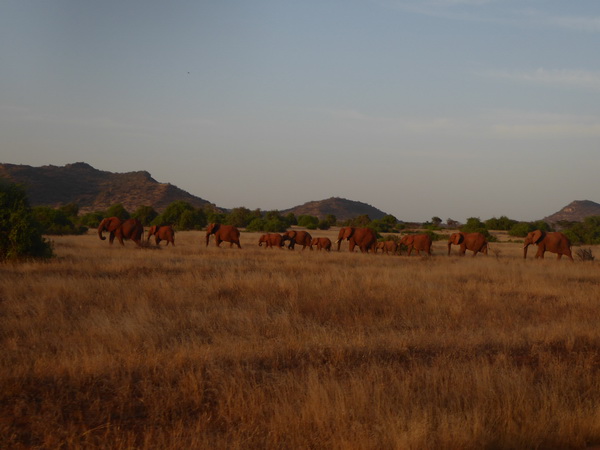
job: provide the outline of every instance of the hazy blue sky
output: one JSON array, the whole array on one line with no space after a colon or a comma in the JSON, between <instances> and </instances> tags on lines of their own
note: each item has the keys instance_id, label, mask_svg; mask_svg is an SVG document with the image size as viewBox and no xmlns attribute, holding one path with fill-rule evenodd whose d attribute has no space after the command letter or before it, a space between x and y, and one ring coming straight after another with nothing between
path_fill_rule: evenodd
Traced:
<instances>
[{"instance_id":1,"label":"hazy blue sky","mask_svg":"<svg viewBox=\"0 0 600 450\"><path fill-rule=\"evenodd\" d=\"M99 169L115 172L146 170L159 182L168 182L223 207L283 209L310 201L336 196L365 202L405 220L488 218L501 215L529 221L549 215L573 200L600 200L600 0L318 0L171 1L1 0L0 13L0 162L38 166L86 162Z\"/></svg>"}]
</instances>

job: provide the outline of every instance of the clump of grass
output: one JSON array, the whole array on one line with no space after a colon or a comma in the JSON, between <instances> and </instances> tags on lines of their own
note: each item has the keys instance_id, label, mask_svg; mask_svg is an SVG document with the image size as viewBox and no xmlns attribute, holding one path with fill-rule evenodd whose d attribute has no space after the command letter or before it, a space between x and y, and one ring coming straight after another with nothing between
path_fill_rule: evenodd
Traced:
<instances>
[{"instance_id":1,"label":"clump of grass","mask_svg":"<svg viewBox=\"0 0 600 450\"><path fill-rule=\"evenodd\" d=\"M592 261L596 258L593 255L592 249L590 248L586 248L588 249L581 248L576 251L576 255L580 261Z\"/></svg>"}]
</instances>

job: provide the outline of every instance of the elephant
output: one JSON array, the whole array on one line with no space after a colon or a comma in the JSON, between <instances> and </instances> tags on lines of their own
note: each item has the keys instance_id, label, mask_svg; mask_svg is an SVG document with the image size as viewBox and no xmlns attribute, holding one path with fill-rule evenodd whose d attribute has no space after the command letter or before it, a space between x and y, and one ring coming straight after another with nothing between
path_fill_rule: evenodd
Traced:
<instances>
[{"instance_id":1,"label":"elephant","mask_svg":"<svg viewBox=\"0 0 600 450\"><path fill-rule=\"evenodd\" d=\"M389 254L391 251L392 255L397 253L399 246L397 242L393 240L389 240L387 241L381 241L377 242L375 249L375 254L380 248L382 251L382 253Z\"/></svg>"},{"instance_id":2,"label":"elephant","mask_svg":"<svg viewBox=\"0 0 600 450\"><path fill-rule=\"evenodd\" d=\"M407 246L408 252L408 256L410 256L413 249L416 250L417 255L420 255L420 251L425 251L427 255L431 256L431 251L432 241L431 237L427 234L410 234L402 236L400 243Z\"/></svg>"},{"instance_id":3,"label":"elephant","mask_svg":"<svg viewBox=\"0 0 600 450\"><path fill-rule=\"evenodd\" d=\"M120 244L124 246L124 239L130 239L135 242L138 246L141 246L141 240L144 229L140 221L136 219L130 219L123 221L116 217L110 217L102 220L98 228L98 234L101 240L106 240L102 233L105 231L109 232L109 243L112 245L116 236Z\"/></svg>"},{"instance_id":4,"label":"elephant","mask_svg":"<svg viewBox=\"0 0 600 450\"><path fill-rule=\"evenodd\" d=\"M312 247L313 246L317 246L316 247L319 252L322 248L323 249L327 251L331 251L331 249L332 243L330 239L325 237L322 237L318 238L313 238L311 242L311 249Z\"/></svg>"},{"instance_id":5,"label":"elephant","mask_svg":"<svg viewBox=\"0 0 600 450\"><path fill-rule=\"evenodd\" d=\"M312 236L308 232L304 231L288 230L283 235L282 241L290 240L289 241L288 249L293 250L296 244L302 245L302 251L307 247L312 250L311 244L312 240Z\"/></svg>"},{"instance_id":6,"label":"elephant","mask_svg":"<svg viewBox=\"0 0 600 450\"><path fill-rule=\"evenodd\" d=\"M478 232L470 233L459 232L451 235L448 242L448 255L450 255L452 244L460 246L459 256L464 256L467 250L473 251L473 258L479 252L487 255L488 251L488 244L484 235Z\"/></svg>"},{"instance_id":7,"label":"elephant","mask_svg":"<svg viewBox=\"0 0 600 450\"><path fill-rule=\"evenodd\" d=\"M559 260L563 255L568 257L572 262L571 244L568 238L563 233L557 232L547 232L540 230L534 230L536 231L529 232L524 241L523 250L524 248L524 258L527 257L528 246L532 244L537 244L538 248L535 258L544 258L544 253L547 251L557 254L557 260Z\"/></svg>"},{"instance_id":8,"label":"elephant","mask_svg":"<svg viewBox=\"0 0 600 450\"><path fill-rule=\"evenodd\" d=\"M153 234L155 238L156 245L159 245L160 241L163 240L167 241L167 247L171 243L174 247L174 231L171 225L164 225L162 226L151 226L148 232L147 242L148 242Z\"/></svg>"},{"instance_id":9,"label":"elephant","mask_svg":"<svg viewBox=\"0 0 600 450\"><path fill-rule=\"evenodd\" d=\"M282 249L283 245L283 236L277 233L272 233L268 234L264 234L260 237L258 245L262 247L262 243L265 243L266 248L270 248L277 247Z\"/></svg>"},{"instance_id":10,"label":"elephant","mask_svg":"<svg viewBox=\"0 0 600 450\"><path fill-rule=\"evenodd\" d=\"M358 246L363 253L367 252L371 249L375 250L375 246L377 241L377 235L371 228L365 228L343 227L339 230L337 242L337 250L340 251L341 241L345 239L349 241L349 251L353 253L355 246Z\"/></svg>"},{"instance_id":11,"label":"elephant","mask_svg":"<svg viewBox=\"0 0 600 450\"><path fill-rule=\"evenodd\" d=\"M206 229L206 246L210 245L209 244L209 239L211 234L215 235L216 246L219 247L221 242L225 241L230 243L230 249L235 244L241 249L239 238L240 234L239 230L235 226L229 225L224 225L217 223L210 223Z\"/></svg>"}]
</instances>

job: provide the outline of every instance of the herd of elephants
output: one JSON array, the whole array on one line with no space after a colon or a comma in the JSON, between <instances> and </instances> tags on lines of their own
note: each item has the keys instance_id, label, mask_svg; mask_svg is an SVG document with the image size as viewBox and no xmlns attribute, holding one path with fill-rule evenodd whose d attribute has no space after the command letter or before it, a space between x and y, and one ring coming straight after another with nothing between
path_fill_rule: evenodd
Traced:
<instances>
[{"instance_id":1,"label":"herd of elephants","mask_svg":"<svg viewBox=\"0 0 600 450\"><path fill-rule=\"evenodd\" d=\"M378 241L376 232L369 228L342 227L335 242L339 252L342 241L347 240L350 253L357 247L364 253L371 251L375 253L380 250L385 253L400 253L400 245L406 245L409 257L414 249L419 256L421 251L430 256L432 240L428 234L406 234L398 241L392 240ZM292 250L298 245L304 248L330 251L333 244L328 237L312 237L307 231L291 230L282 234L276 233L263 234L259 239L258 246L264 244L268 248L282 248L289 240L288 248ZM523 255L526 259L528 246L535 243L538 247L536 258L543 258L546 251L557 254L558 260L564 255L573 261L570 241L563 233L534 230L526 236L523 246ZM101 240L106 240L102 232L109 232L109 243L113 243L115 236L123 246L125 239L130 239L140 246L144 230L142 223L136 219L130 219L123 221L116 217L110 217L102 220L98 228L98 234ZM474 256L481 253L488 255L488 243L484 235L476 232L472 233L458 232L450 236L448 242L448 255L450 255L452 245L459 245L459 254L463 257L468 249ZM236 244L241 250L240 239L240 232L235 226L213 223L206 227L206 245L209 246L209 237L213 234L217 248L224 242L229 242L231 247ZM147 242L153 235L157 246L163 240L174 245L174 229L169 225L163 226L151 226L147 235Z\"/></svg>"}]
</instances>

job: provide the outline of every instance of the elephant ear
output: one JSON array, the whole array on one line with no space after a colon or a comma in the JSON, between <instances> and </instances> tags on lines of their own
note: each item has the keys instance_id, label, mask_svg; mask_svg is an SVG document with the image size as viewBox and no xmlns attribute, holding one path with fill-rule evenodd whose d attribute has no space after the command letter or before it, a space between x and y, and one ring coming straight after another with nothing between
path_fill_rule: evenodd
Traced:
<instances>
[{"instance_id":1,"label":"elephant ear","mask_svg":"<svg viewBox=\"0 0 600 450\"><path fill-rule=\"evenodd\" d=\"M452 236L453 238L453 243L456 245L460 245L464 240L464 235L461 233L456 233Z\"/></svg>"},{"instance_id":2,"label":"elephant ear","mask_svg":"<svg viewBox=\"0 0 600 450\"><path fill-rule=\"evenodd\" d=\"M541 230L536 230L533 232L532 239L535 244L537 244L542 240L545 235L545 233Z\"/></svg>"},{"instance_id":3,"label":"elephant ear","mask_svg":"<svg viewBox=\"0 0 600 450\"><path fill-rule=\"evenodd\" d=\"M407 245L412 245L414 242L414 236L410 235L408 236L406 236L405 243Z\"/></svg>"},{"instance_id":4,"label":"elephant ear","mask_svg":"<svg viewBox=\"0 0 600 450\"><path fill-rule=\"evenodd\" d=\"M345 239L349 239L354 233L355 229L354 227L346 227L343 238Z\"/></svg>"}]
</instances>

